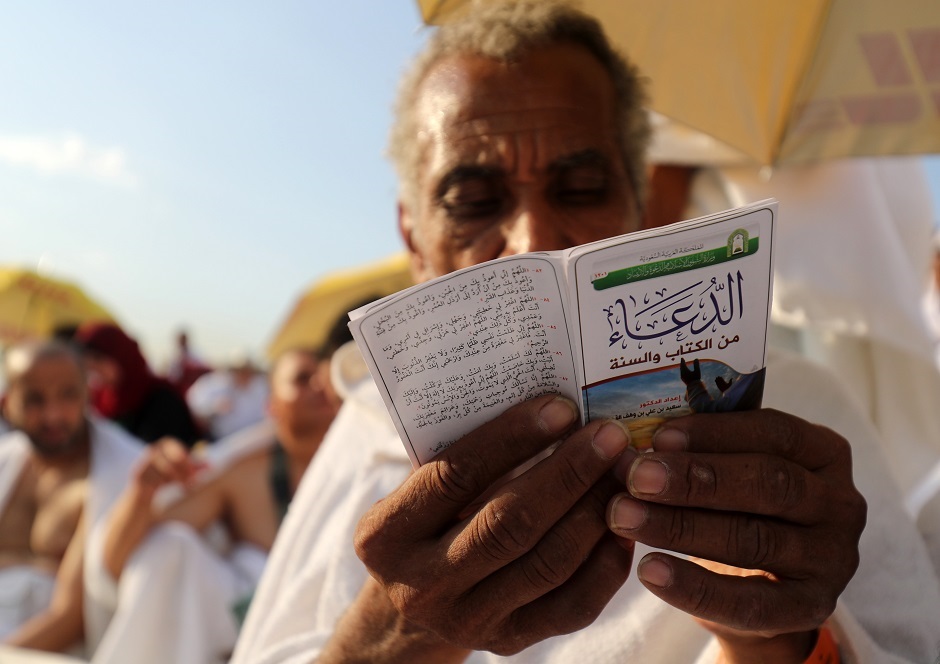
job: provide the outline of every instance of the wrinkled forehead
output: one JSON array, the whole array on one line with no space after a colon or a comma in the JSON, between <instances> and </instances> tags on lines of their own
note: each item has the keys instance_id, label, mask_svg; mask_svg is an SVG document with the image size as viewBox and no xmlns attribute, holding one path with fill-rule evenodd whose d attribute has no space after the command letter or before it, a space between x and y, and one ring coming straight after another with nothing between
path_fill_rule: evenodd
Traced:
<instances>
[{"instance_id":1,"label":"wrinkled forehead","mask_svg":"<svg viewBox=\"0 0 940 664\"><path fill-rule=\"evenodd\" d=\"M452 162L475 163L502 161L516 156L519 150L526 149L534 168L546 167L552 160L570 154L592 150L618 155L613 85L608 74L594 57L583 48L571 45L556 45L531 51L518 62L506 63L475 55L453 55L442 60L431 69L422 85L417 111L423 162L426 168L437 170L451 166Z\"/></svg>"}]
</instances>

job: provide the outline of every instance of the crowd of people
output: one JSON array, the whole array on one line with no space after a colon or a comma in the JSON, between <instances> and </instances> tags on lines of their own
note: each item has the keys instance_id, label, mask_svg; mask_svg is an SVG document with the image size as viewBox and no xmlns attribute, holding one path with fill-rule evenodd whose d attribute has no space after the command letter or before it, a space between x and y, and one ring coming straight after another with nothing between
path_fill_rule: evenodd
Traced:
<instances>
[{"instance_id":1,"label":"crowd of people","mask_svg":"<svg viewBox=\"0 0 940 664\"><path fill-rule=\"evenodd\" d=\"M340 405L329 377L331 355L352 337L341 319L320 346L285 349L264 373L244 355L216 371L193 356L181 335L181 370L160 378L150 368L135 340L114 324L90 323L57 333L53 339L24 342L8 348L3 357L7 383L3 414L13 432L0 443L0 556L0 639L21 648L89 654L104 662L220 662L230 651L280 524L303 475ZM189 611L198 617L192 621L178 620Z\"/></svg>"},{"instance_id":2,"label":"crowd of people","mask_svg":"<svg viewBox=\"0 0 940 664\"><path fill-rule=\"evenodd\" d=\"M402 83L390 148L400 181L399 226L418 283L499 256L570 247L771 195L818 220L817 238L848 231L827 225L855 188L857 242L893 234L898 258L878 275L824 276L784 228L776 245L777 298L761 410L697 413L662 424L648 453L633 449L628 431L613 420L580 424L578 404L549 393L516 405L414 469L341 318L321 347L288 349L263 374L244 356L213 372L179 339L180 355L165 378L154 375L133 338L112 324L85 324L62 338L20 344L5 350L3 415L12 431L0 438L0 639L10 646L64 652L95 662L272 664L318 662L933 662L940 654L940 489L931 491L931 470L940 467L940 377L915 291L904 305L898 290L929 258L910 230L930 227L930 211L891 187L900 177L917 184L910 162L807 167L759 181L740 171L703 166L653 170L645 157L650 134L642 75L612 49L598 22L561 1L486 3L436 31ZM682 368L690 391L701 379L698 360Z\"/></svg>"}]
</instances>

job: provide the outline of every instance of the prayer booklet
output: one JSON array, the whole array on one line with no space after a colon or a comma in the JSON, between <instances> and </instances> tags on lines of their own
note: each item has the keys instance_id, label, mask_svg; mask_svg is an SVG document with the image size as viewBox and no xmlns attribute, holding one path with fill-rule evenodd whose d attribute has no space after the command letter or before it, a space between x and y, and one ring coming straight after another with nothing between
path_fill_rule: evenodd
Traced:
<instances>
[{"instance_id":1,"label":"prayer booklet","mask_svg":"<svg viewBox=\"0 0 940 664\"><path fill-rule=\"evenodd\" d=\"M732 210L559 251L529 253L488 261L410 288L350 312L350 327L415 467L425 463L444 448L513 405L545 393L559 393L580 404L582 424L602 417L625 421L638 448L649 447L653 433L666 418L696 413L759 408L763 391L767 333L773 278L773 232L778 203L771 199Z\"/></svg>"}]
</instances>

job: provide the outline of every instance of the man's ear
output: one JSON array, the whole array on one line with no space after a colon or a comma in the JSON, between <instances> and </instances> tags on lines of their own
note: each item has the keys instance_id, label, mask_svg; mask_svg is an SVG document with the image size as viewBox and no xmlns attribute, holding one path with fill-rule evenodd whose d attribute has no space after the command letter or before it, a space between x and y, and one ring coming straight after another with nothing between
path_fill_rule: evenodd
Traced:
<instances>
[{"instance_id":1,"label":"man's ear","mask_svg":"<svg viewBox=\"0 0 940 664\"><path fill-rule=\"evenodd\" d=\"M399 201L397 207L399 232L408 252L410 260L410 269L412 277L415 283L421 283L424 279L426 268L425 259L415 241L414 234L415 230L414 217L404 202Z\"/></svg>"}]
</instances>

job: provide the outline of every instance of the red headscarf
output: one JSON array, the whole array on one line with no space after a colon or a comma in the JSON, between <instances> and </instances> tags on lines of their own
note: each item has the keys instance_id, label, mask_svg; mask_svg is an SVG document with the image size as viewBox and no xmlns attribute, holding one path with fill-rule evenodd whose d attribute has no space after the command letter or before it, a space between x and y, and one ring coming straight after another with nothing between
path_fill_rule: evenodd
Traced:
<instances>
[{"instance_id":1,"label":"red headscarf","mask_svg":"<svg viewBox=\"0 0 940 664\"><path fill-rule=\"evenodd\" d=\"M112 324L93 323L80 326L74 339L86 350L108 357L117 363L120 368L121 374L118 385L104 385L92 390L91 398L93 406L102 415L109 418L115 418L136 411L153 389L163 382L152 373L136 341L128 336L118 327Z\"/></svg>"}]
</instances>

